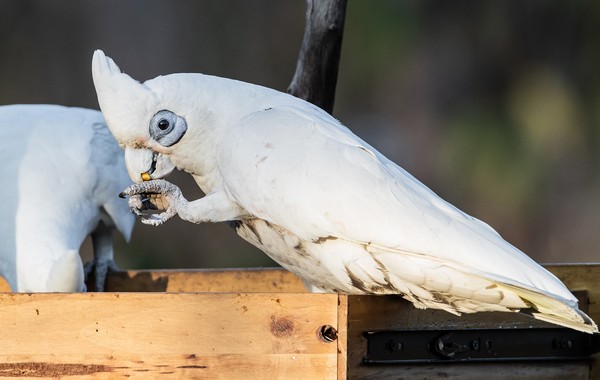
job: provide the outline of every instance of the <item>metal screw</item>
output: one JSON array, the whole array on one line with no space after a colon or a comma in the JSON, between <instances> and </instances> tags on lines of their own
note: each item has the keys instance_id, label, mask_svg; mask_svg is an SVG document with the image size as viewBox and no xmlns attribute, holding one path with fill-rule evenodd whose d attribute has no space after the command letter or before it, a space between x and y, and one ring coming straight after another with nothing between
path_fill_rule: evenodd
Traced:
<instances>
[{"instance_id":1,"label":"metal screw","mask_svg":"<svg viewBox=\"0 0 600 380\"><path fill-rule=\"evenodd\" d=\"M324 325L319 328L318 333L319 338L323 341L327 343L333 342L333 341L337 340L338 336L337 330L333 327L329 325Z\"/></svg>"}]
</instances>

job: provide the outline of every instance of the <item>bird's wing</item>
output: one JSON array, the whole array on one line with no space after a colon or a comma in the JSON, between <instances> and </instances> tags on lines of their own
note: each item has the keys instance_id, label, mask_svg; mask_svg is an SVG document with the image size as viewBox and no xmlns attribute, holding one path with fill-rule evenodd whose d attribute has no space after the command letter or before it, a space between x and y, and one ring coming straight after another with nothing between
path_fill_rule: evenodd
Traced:
<instances>
[{"instance_id":1,"label":"bird's wing","mask_svg":"<svg viewBox=\"0 0 600 380\"><path fill-rule=\"evenodd\" d=\"M404 170L386 158L328 115L316 108L308 106L286 105L263 110L248 116L230 130L223 142L219 159L219 168L233 198L253 215L283 227L304 239L313 241L330 236L379 247L390 252L391 256L407 252L439 261L473 274L507 284L539 289L576 305L576 300L559 280L517 249L504 240L488 225L462 212L442 199Z\"/></svg>"},{"instance_id":2,"label":"bird's wing","mask_svg":"<svg viewBox=\"0 0 600 380\"><path fill-rule=\"evenodd\" d=\"M92 115L98 117L100 113L92 111L83 112L71 111L67 107L47 105L14 105L0 107L0 131L3 161L2 169L3 178L11 178L11 189L6 189L4 194L15 202L17 214L30 212L36 223L28 222L31 228L43 225L47 219L49 227L60 224L71 208L74 213L82 212L76 204L84 197L79 194L89 194L94 182L88 166L90 153L89 144L93 131L84 124Z\"/></svg>"},{"instance_id":3,"label":"bird's wing","mask_svg":"<svg viewBox=\"0 0 600 380\"><path fill-rule=\"evenodd\" d=\"M22 140L20 144L12 144L4 148L14 151L10 154L18 165L18 172L13 175L20 180L19 194L22 196L39 192L41 188L45 189L45 197L29 197L26 204L33 208L40 208L46 211L45 216L55 219L47 224L50 225L72 220L73 228L80 228L81 220L95 221L98 208L104 208L124 237L128 239L135 220L124 201L118 198L118 193L131 182L126 172L122 151L108 129L100 112L93 110L52 105L17 105L2 107L2 115L6 121L3 126L3 133Z\"/></svg>"},{"instance_id":4,"label":"bird's wing","mask_svg":"<svg viewBox=\"0 0 600 380\"><path fill-rule=\"evenodd\" d=\"M124 201L118 197L119 192L132 183L125 167L124 155L122 150L115 139L110 132L103 119L101 117L91 124L93 132L90 142L91 153L89 159L90 175L94 176L94 185L93 192L90 194L95 200L106 212L110 218L110 223L115 225L121 233L127 242L130 238L135 221L135 216L132 214Z\"/></svg>"}]
</instances>

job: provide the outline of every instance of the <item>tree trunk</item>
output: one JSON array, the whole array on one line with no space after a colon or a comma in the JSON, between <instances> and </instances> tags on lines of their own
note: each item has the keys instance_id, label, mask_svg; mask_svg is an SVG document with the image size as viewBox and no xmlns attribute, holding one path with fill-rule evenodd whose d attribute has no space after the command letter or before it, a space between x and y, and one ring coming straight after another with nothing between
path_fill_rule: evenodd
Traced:
<instances>
[{"instance_id":1,"label":"tree trunk","mask_svg":"<svg viewBox=\"0 0 600 380\"><path fill-rule=\"evenodd\" d=\"M290 94L308 101L332 114L334 103L341 49L346 6L346 0L307 0L307 7L305 31L295 73L288 90Z\"/></svg>"}]
</instances>

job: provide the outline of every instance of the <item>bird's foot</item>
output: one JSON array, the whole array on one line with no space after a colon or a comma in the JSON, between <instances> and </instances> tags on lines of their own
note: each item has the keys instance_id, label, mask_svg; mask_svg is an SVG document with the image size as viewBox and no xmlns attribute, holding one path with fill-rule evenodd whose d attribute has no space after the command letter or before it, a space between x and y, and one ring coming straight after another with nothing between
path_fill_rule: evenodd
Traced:
<instances>
[{"instance_id":1,"label":"bird's foot","mask_svg":"<svg viewBox=\"0 0 600 380\"><path fill-rule=\"evenodd\" d=\"M176 185L161 179L157 179L131 185L121 192L119 195L122 199L129 195L128 204L132 212L141 217L142 223L157 226L162 224L177 214L177 205L183 197L181 191ZM157 214L145 213L148 210L153 211L157 210L162 212Z\"/></svg>"},{"instance_id":2,"label":"bird's foot","mask_svg":"<svg viewBox=\"0 0 600 380\"><path fill-rule=\"evenodd\" d=\"M93 286L95 292L101 292L105 291L106 279L108 273L120 271L115 262L111 259L105 259L95 260L86 262L84 266L84 275L87 283L93 275L94 283L94 288Z\"/></svg>"}]
</instances>

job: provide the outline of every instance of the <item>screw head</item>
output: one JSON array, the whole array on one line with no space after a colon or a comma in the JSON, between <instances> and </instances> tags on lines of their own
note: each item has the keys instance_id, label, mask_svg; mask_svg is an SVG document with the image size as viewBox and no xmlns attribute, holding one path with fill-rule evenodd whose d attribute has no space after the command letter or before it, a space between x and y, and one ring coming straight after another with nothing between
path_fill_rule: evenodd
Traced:
<instances>
[{"instance_id":1,"label":"screw head","mask_svg":"<svg viewBox=\"0 0 600 380\"><path fill-rule=\"evenodd\" d=\"M338 333L336 329L332 326L328 325L322 325L318 330L318 335L319 337L323 342L330 343L338 339Z\"/></svg>"}]
</instances>

